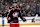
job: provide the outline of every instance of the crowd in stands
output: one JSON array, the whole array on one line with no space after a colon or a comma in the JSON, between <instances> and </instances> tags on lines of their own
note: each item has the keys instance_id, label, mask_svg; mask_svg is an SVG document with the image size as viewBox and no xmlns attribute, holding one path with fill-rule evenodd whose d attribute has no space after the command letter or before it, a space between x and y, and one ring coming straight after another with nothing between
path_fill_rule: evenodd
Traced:
<instances>
[{"instance_id":1,"label":"crowd in stands","mask_svg":"<svg viewBox=\"0 0 40 27\"><path fill-rule=\"evenodd\" d=\"M22 16L36 16L37 13L40 17L40 0L16 0L16 2L17 2L17 6L20 8ZM3 13L5 15L6 17L5 13L6 15L6 12L10 9L8 8L12 6L12 2L15 1L15 0L1 0L0 5L1 5L0 10L0 15L1 17Z\"/></svg>"}]
</instances>

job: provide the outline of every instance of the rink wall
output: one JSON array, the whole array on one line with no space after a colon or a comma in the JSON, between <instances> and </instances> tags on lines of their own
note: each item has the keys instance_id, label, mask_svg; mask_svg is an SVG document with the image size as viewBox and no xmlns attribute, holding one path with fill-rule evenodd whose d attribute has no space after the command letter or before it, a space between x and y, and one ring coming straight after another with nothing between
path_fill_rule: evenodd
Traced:
<instances>
[{"instance_id":1,"label":"rink wall","mask_svg":"<svg viewBox=\"0 0 40 27\"><path fill-rule=\"evenodd\" d=\"M23 17L28 21L24 22L19 18L18 17L19 20L19 24L22 25L40 25L40 17L27 17ZM4 26L10 26L8 22L7 24L7 17L4 17L4 19L1 18L3 17L0 17L0 26L2 26L2 21L3 19L4 21ZM36 22L32 22L32 19L34 18L34 21Z\"/></svg>"}]
</instances>

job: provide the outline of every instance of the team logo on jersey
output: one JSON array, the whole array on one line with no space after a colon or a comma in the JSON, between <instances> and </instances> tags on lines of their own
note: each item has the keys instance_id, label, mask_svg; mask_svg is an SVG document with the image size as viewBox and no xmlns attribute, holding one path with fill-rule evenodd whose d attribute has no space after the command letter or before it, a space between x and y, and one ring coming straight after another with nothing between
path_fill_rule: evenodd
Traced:
<instances>
[{"instance_id":1,"label":"team logo on jersey","mask_svg":"<svg viewBox=\"0 0 40 27\"><path fill-rule=\"evenodd\" d=\"M18 17L19 13L17 12L15 12L11 15L13 15L13 17Z\"/></svg>"}]
</instances>

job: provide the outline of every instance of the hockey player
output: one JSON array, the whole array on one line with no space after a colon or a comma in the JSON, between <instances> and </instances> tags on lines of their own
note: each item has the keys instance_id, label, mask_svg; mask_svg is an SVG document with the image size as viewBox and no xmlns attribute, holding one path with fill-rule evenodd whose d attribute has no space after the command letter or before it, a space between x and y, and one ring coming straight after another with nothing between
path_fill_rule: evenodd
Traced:
<instances>
[{"instance_id":1,"label":"hockey player","mask_svg":"<svg viewBox=\"0 0 40 27\"><path fill-rule=\"evenodd\" d=\"M17 2L13 2L13 5L12 9L9 14L7 18L9 21L10 19L12 23L10 23L10 27L19 27L19 24L18 21L19 23L18 18L19 16L25 23L26 19L23 17L22 16L20 11L21 10L17 8ZM9 19L9 17L10 17L10 18Z\"/></svg>"}]
</instances>

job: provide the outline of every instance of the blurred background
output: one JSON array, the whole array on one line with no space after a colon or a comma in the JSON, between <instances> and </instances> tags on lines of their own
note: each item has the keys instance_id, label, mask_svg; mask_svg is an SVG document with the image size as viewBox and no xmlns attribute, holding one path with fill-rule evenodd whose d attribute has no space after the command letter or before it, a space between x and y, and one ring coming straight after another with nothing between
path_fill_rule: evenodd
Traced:
<instances>
[{"instance_id":1,"label":"blurred background","mask_svg":"<svg viewBox=\"0 0 40 27\"><path fill-rule=\"evenodd\" d=\"M17 2L17 7L19 7L21 11L22 16L32 16L30 17L35 16L36 16L37 13L39 17L40 15L40 0L0 0L0 7L1 5L0 10L0 17L2 17L3 13L6 18L7 16L7 14L8 10L12 10L8 8L10 7L11 9L12 5L12 2L15 1Z\"/></svg>"}]
</instances>

